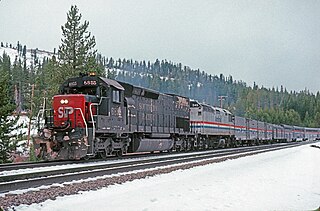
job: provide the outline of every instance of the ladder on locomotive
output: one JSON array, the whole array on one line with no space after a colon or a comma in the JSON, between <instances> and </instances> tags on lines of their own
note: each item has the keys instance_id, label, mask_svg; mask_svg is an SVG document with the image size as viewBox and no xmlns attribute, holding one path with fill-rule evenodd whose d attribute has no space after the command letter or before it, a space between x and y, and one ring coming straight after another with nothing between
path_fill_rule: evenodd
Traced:
<instances>
[{"instance_id":1,"label":"ladder on locomotive","mask_svg":"<svg viewBox=\"0 0 320 211\"><path fill-rule=\"evenodd\" d=\"M38 113L36 119L36 123L38 131L43 128L52 128L54 125L54 118L53 113L54 113L52 109L47 109L41 108Z\"/></svg>"},{"instance_id":2,"label":"ladder on locomotive","mask_svg":"<svg viewBox=\"0 0 320 211\"><path fill-rule=\"evenodd\" d=\"M90 123L92 127L93 139L94 141L95 137L95 134L97 126L97 119L100 112L99 108L104 104L102 103L107 103L106 109L107 111L107 116L110 116L110 111L109 102L110 98L108 97L101 97L99 103L91 103L89 107L89 113L90 117L88 121L89 125ZM93 114L93 108L95 105L95 114Z\"/></svg>"},{"instance_id":3,"label":"ladder on locomotive","mask_svg":"<svg viewBox=\"0 0 320 211\"><path fill-rule=\"evenodd\" d=\"M40 108L39 110L36 118L36 122L37 130L39 131L41 128L48 127L48 128L53 127L54 123L54 113L52 109L46 109L46 98L43 98L43 102L41 106L40 104ZM49 112L49 115L46 114Z\"/></svg>"},{"instance_id":4,"label":"ladder on locomotive","mask_svg":"<svg viewBox=\"0 0 320 211\"><path fill-rule=\"evenodd\" d=\"M101 105L101 100L99 103L91 103L89 107L89 113L90 117L88 121L88 122L92 127L92 138L93 142L95 140L95 136L97 125L97 118L99 111L98 111L100 103ZM95 114L93 114L93 106L95 106L96 110Z\"/></svg>"}]
</instances>

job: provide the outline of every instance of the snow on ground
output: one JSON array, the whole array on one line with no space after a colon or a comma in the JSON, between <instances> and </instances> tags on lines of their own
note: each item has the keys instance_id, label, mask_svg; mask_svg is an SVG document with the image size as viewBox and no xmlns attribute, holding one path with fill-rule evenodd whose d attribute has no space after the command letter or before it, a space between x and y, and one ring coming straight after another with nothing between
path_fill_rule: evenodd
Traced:
<instances>
[{"instance_id":1,"label":"snow on ground","mask_svg":"<svg viewBox=\"0 0 320 211\"><path fill-rule=\"evenodd\" d=\"M29 117L27 116L19 116L16 124L12 127L15 129L11 131L10 134L12 136L17 136L21 135L22 136L27 137L28 133ZM27 156L29 153L29 147L27 147L27 140L25 139L23 140L19 140L17 144L17 147L15 153L19 153L18 154ZM33 119L31 123L30 134L32 136L36 134L37 134L37 126L34 120ZM16 118L15 116L11 116L10 119L12 120ZM1 176L1 172L0 174Z\"/></svg>"},{"instance_id":2,"label":"snow on ground","mask_svg":"<svg viewBox=\"0 0 320 211\"><path fill-rule=\"evenodd\" d=\"M15 130L11 131L10 135L17 135L21 134L23 135L27 135L28 132L29 118L28 116L19 116L19 118L17 122L14 126ZM37 125L36 125L34 120L32 120L31 127L31 132L30 130L31 135L35 135L37 132ZM14 116L13 118L15 118Z\"/></svg>"},{"instance_id":3,"label":"snow on ground","mask_svg":"<svg viewBox=\"0 0 320 211\"><path fill-rule=\"evenodd\" d=\"M305 145L303 146L255 155L219 163L171 173L125 183L121 185L115 185L96 191L83 192L77 195L61 197L54 201L50 200L40 204L34 204L29 206L23 205L15 208L19 210L146 210L244 210L310 210L318 208L320 204L320 149Z\"/></svg>"}]
</instances>

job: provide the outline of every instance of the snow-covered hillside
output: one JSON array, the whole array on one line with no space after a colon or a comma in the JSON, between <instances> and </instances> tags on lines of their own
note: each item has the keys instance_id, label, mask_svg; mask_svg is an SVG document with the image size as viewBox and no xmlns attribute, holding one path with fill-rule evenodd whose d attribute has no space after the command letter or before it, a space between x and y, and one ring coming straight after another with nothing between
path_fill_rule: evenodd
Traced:
<instances>
[{"instance_id":1,"label":"snow-covered hillside","mask_svg":"<svg viewBox=\"0 0 320 211\"><path fill-rule=\"evenodd\" d=\"M35 49L26 49L26 63L27 67L35 66L36 64L36 60L40 62L41 63L42 62L44 58L51 58L54 54L51 52L43 50ZM0 47L0 57L2 57L4 52L10 57L10 60L12 64L13 64L16 59L18 60L20 59L22 63L24 60L24 58L21 53L18 52L17 48L13 47L12 48L8 47Z\"/></svg>"}]
</instances>

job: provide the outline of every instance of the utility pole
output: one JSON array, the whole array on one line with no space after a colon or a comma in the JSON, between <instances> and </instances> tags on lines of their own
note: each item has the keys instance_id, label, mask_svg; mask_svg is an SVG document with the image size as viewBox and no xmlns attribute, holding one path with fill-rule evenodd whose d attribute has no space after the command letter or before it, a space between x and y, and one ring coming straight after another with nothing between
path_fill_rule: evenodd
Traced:
<instances>
[{"instance_id":1,"label":"utility pole","mask_svg":"<svg viewBox=\"0 0 320 211\"><path fill-rule=\"evenodd\" d=\"M32 87L31 99L30 108L29 123L28 127L28 131L27 146L29 147L30 142L31 128L31 124L33 109L33 105L34 89L35 85L33 84L31 85Z\"/></svg>"},{"instance_id":2,"label":"utility pole","mask_svg":"<svg viewBox=\"0 0 320 211\"><path fill-rule=\"evenodd\" d=\"M220 108L223 108L223 100L224 100L229 96L218 96L219 99L218 99L220 102Z\"/></svg>"}]
</instances>

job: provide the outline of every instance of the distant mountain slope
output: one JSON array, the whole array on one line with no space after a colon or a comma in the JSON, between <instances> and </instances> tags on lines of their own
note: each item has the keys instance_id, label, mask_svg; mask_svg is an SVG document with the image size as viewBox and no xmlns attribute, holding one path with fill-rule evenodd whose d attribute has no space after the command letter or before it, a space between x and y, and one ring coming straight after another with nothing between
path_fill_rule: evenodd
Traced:
<instances>
[{"instance_id":1,"label":"distant mountain slope","mask_svg":"<svg viewBox=\"0 0 320 211\"><path fill-rule=\"evenodd\" d=\"M106 66L109 71L109 75L118 80L128 82L140 86L146 87L165 93L173 93L185 96L216 106L220 106L219 96L226 96L223 98L225 107L229 107L234 104L235 104L241 91L248 88L243 81L234 81L232 76L226 77L220 74L220 76L208 74L198 69L194 70L187 66L184 66L180 63L176 64L165 60L161 61L157 60L153 63L152 62L125 60L125 59L114 62L112 58L106 59Z\"/></svg>"},{"instance_id":2,"label":"distant mountain slope","mask_svg":"<svg viewBox=\"0 0 320 211\"><path fill-rule=\"evenodd\" d=\"M0 47L0 56L2 56L4 52L5 53L10 57L10 60L12 64L17 58L17 60L21 59L22 64L25 59L27 68L31 68L33 65L33 67L38 64L41 64L44 58L52 58L53 55L55 55L51 52L43 50L35 49L27 49L25 50L25 54L23 53L23 49L19 49L19 51L17 47L12 47L7 46L9 47Z\"/></svg>"},{"instance_id":3,"label":"distant mountain slope","mask_svg":"<svg viewBox=\"0 0 320 211\"><path fill-rule=\"evenodd\" d=\"M306 90L298 92L292 91L289 93L284 87L268 89L255 84L251 87L241 80L234 80L232 76L225 77L223 74L217 75L212 75L198 69L192 69L179 63L169 62L165 60L152 62L127 60L123 59L114 60L113 58L104 58L103 63L107 69L109 77L137 85L147 87L165 93L174 93L216 106L222 106L228 109L237 115L244 116L260 120L278 124L285 124L302 125L312 127L320 127L320 93L314 94Z\"/></svg>"}]
</instances>

